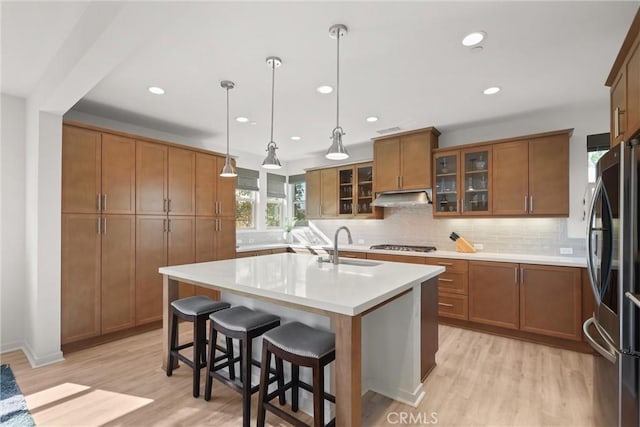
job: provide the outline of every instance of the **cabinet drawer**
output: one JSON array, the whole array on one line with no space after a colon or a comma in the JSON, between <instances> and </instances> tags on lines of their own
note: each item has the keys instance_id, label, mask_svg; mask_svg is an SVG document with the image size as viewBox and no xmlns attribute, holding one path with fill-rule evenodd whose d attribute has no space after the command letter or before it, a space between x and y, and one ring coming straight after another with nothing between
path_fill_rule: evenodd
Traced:
<instances>
[{"instance_id":1,"label":"cabinet drawer","mask_svg":"<svg viewBox=\"0 0 640 427\"><path fill-rule=\"evenodd\" d=\"M468 297L466 296L455 294L439 292L438 311L439 316L459 319L464 320L468 320Z\"/></svg>"},{"instance_id":2,"label":"cabinet drawer","mask_svg":"<svg viewBox=\"0 0 640 427\"><path fill-rule=\"evenodd\" d=\"M425 257L425 263L429 265L436 265L445 267L447 273L452 272L468 272L468 261L464 260L449 259L439 258L435 258Z\"/></svg>"},{"instance_id":3,"label":"cabinet drawer","mask_svg":"<svg viewBox=\"0 0 640 427\"><path fill-rule=\"evenodd\" d=\"M446 271L445 273L441 274L438 278L439 283L438 287L439 291L449 293L454 293L464 295L468 295L468 277L467 273L454 272L450 272Z\"/></svg>"}]
</instances>

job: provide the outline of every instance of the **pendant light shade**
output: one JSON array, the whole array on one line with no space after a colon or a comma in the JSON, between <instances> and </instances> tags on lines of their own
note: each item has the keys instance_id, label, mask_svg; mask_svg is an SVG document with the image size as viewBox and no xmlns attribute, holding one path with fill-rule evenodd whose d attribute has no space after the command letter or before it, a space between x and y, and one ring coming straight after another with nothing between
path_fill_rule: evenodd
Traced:
<instances>
[{"instance_id":1,"label":"pendant light shade","mask_svg":"<svg viewBox=\"0 0 640 427\"><path fill-rule=\"evenodd\" d=\"M329 32L330 37L337 39L337 62L336 95L336 101L337 105L336 112L336 127L333 129L331 139L332 139L332 143L325 156L327 159L336 160L343 160L348 158L349 154L342 142L342 137L345 133L339 124L339 110L340 74L339 60L340 46L340 38L345 36L348 30L346 26L342 24L337 24L330 27Z\"/></svg>"},{"instance_id":2,"label":"pendant light shade","mask_svg":"<svg viewBox=\"0 0 640 427\"><path fill-rule=\"evenodd\" d=\"M229 153L229 90L234 88L235 84L231 81L224 80L220 83L222 88L226 89L226 110L227 114L226 121L226 137L227 147L225 163L221 171L220 176L225 177L237 177L237 172L231 161Z\"/></svg>"},{"instance_id":3,"label":"pendant light shade","mask_svg":"<svg viewBox=\"0 0 640 427\"><path fill-rule=\"evenodd\" d=\"M272 70L271 116L271 127L270 140L267 146L267 155L262 164L263 167L267 169L280 169L282 166L276 154L276 150L278 149L273 137L274 119L274 99L275 77L275 69L281 66L282 62L280 58L276 57L269 57L265 60L267 64Z\"/></svg>"}]
</instances>

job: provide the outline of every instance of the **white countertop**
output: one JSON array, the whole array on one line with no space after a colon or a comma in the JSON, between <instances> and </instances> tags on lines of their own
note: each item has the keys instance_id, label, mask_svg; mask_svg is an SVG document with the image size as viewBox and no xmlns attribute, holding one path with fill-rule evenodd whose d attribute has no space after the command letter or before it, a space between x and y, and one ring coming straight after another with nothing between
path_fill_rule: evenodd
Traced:
<instances>
[{"instance_id":1,"label":"white countertop","mask_svg":"<svg viewBox=\"0 0 640 427\"><path fill-rule=\"evenodd\" d=\"M353 316L361 313L427 280L437 276L445 271L444 267L373 261L379 265L371 266L358 266L343 264L318 263L316 255L285 253L159 268L159 272L175 279L208 285L218 290L258 296L264 298L292 303L300 306Z\"/></svg>"},{"instance_id":2,"label":"white countertop","mask_svg":"<svg viewBox=\"0 0 640 427\"><path fill-rule=\"evenodd\" d=\"M267 243L265 244L258 244L244 245L236 248L236 252L244 252L274 249L288 248L293 245L286 243Z\"/></svg>"},{"instance_id":3,"label":"white countertop","mask_svg":"<svg viewBox=\"0 0 640 427\"><path fill-rule=\"evenodd\" d=\"M340 244L339 250L346 251L376 253L396 255L439 258L462 259L472 261L482 261L505 262L529 264L562 266L583 268L587 267L586 258L567 256L538 255L503 253L481 252L471 253L463 253L452 251L437 250L429 253L380 250L371 250L370 246L360 245L344 245ZM294 248L307 248L308 246L297 244L270 244L246 246L236 249L237 252L243 252L252 250L256 250L289 247ZM318 246L310 246L309 248L316 250L332 250L331 246L322 245Z\"/></svg>"}]
</instances>

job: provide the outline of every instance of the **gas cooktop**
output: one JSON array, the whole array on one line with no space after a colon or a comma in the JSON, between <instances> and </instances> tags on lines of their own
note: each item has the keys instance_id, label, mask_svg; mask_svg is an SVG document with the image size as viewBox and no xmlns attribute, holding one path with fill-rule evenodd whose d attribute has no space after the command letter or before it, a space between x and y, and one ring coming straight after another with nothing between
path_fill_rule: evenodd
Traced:
<instances>
[{"instance_id":1,"label":"gas cooktop","mask_svg":"<svg viewBox=\"0 0 640 427\"><path fill-rule=\"evenodd\" d=\"M421 246L407 245L385 244L381 244L379 245L372 245L369 249L388 250L394 251L421 252L428 252L435 251L437 247L431 246Z\"/></svg>"}]
</instances>

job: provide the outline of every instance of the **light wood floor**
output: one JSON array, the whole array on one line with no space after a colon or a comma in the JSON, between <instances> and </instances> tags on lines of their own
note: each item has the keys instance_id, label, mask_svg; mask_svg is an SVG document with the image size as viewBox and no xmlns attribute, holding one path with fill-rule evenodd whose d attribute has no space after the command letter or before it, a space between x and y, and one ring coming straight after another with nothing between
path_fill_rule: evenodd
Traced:
<instances>
[{"instance_id":1,"label":"light wood floor","mask_svg":"<svg viewBox=\"0 0 640 427\"><path fill-rule=\"evenodd\" d=\"M453 426L592 426L592 356L441 325L438 365L425 383L426 396L418 408L406 406L374 393L366 393L363 410L363 426L435 424ZM38 426L80 426L99 425L122 426L163 425L195 426L199 425L232 426L241 425L241 396L214 381L214 396L210 402L192 398L190 370L179 368L170 379L160 368L161 354L161 330L156 330L97 347L69 354L63 362L32 370L22 352L12 352L1 355L1 362L10 364ZM268 414L267 423L272 426L286 425ZM255 418L255 396L252 414Z\"/></svg>"}]
</instances>

